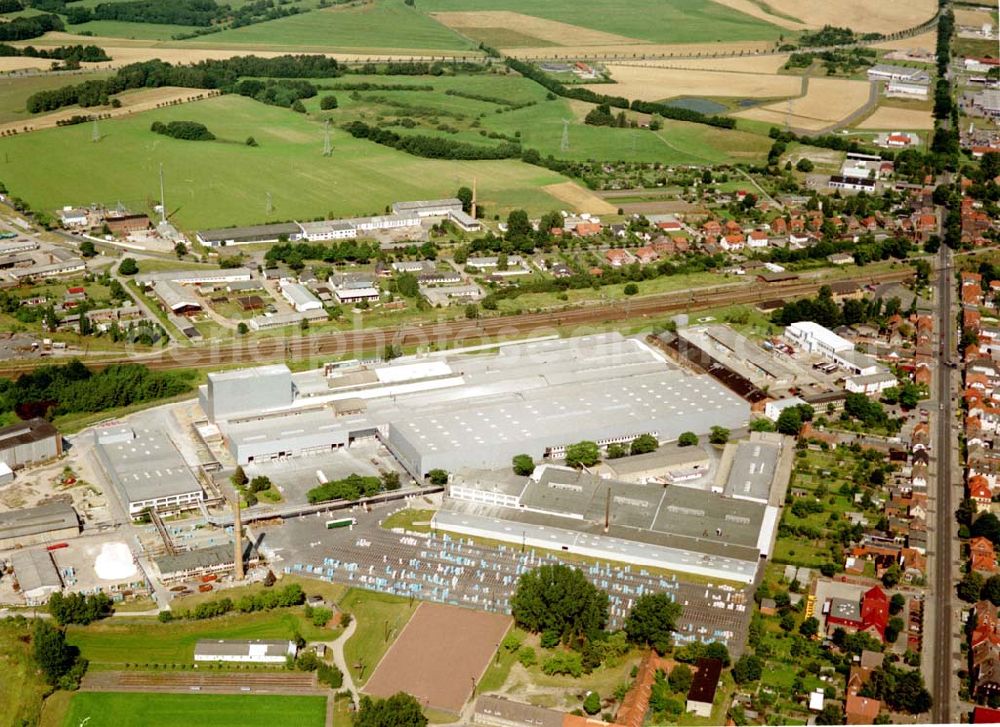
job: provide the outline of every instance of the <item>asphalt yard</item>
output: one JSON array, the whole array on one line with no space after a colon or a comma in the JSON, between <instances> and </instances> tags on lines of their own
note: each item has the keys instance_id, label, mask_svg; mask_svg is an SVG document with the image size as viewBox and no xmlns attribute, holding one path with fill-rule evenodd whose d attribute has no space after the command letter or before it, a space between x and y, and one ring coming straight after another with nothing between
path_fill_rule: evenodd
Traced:
<instances>
[{"instance_id":1,"label":"asphalt yard","mask_svg":"<svg viewBox=\"0 0 1000 727\"><path fill-rule=\"evenodd\" d=\"M519 575L541 565L560 562L556 555L513 546L471 545L467 539L399 534L382 529L378 523L395 508L387 506L365 513L361 508L299 517L279 525L255 528L253 533L276 570L427 601L470 607L507 615ZM644 593L666 592L685 607L674 639L680 644L696 640L724 642L737 658L745 642L750 615L747 590L725 584L705 585L679 580L676 576L653 574L642 568L622 565L579 565L590 580L610 594L610 627L620 627L636 598ZM354 516L358 524L351 528L326 529L326 520Z\"/></svg>"}]
</instances>

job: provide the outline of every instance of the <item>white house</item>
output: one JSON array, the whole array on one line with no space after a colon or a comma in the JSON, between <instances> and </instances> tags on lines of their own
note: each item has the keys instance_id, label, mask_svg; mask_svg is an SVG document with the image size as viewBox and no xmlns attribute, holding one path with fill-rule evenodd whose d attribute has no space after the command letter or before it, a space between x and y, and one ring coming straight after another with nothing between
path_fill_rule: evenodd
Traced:
<instances>
[{"instance_id":1,"label":"white house","mask_svg":"<svg viewBox=\"0 0 1000 727\"><path fill-rule=\"evenodd\" d=\"M194 656L195 662L230 662L276 664L285 664L288 657L295 658L297 650L294 642L281 640L254 640L250 641L234 640L199 640L196 645Z\"/></svg>"},{"instance_id":2,"label":"white house","mask_svg":"<svg viewBox=\"0 0 1000 727\"><path fill-rule=\"evenodd\" d=\"M862 393L868 395L877 394L887 389L899 385L896 376L889 372L885 371L865 375L853 376L846 379L845 383L845 387L848 392L855 393Z\"/></svg>"},{"instance_id":3,"label":"white house","mask_svg":"<svg viewBox=\"0 0 1000 727\"><path fill-rule=\"evenodd\" d=\"M767 418L773 421L777 421L782 411L786 409L806 404L804 400L796 396L786 398L768 402L765 406L764 413Z\"/></svg>"}]
</instances>

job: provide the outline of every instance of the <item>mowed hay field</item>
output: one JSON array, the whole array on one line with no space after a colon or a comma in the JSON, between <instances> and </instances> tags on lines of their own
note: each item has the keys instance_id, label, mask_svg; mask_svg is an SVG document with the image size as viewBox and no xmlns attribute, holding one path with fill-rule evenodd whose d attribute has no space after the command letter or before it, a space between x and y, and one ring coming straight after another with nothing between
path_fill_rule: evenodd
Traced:
<instances>
[{"instance_id":1,"label":"mowed hay field","mask_svg":"<svg viewBox=\"0 0 1000 727\"><path fill-rule=\"evenodd\" d=\"M617 208L591 191L582 187L574 182L566 182L561 184L549 185L542 189L556 199L564 202L573 208L587 211L593 214L613 214L617 213Z\"/></svg>"},{"instance_id":2,"label":"mowed hay field","mask_svg":"<svg viewBox=\"0 0 1000 727\"><path fill-rule=\"evenodd\" d=\"M629 65L653 68L677 68L691 70L702 70L725 71L752 74L777 74L789 59L789 54L767 54L767 55L714 58L680 58L675 60L665 59L634 61L624 61L614 64L617 68Z\"/></svg>"},{"instance_id":3,"label":"mowed hay field","mask_svg":"<svg viewBox=\"0 0 1000 727\"><path fill-rule=\"evenodd\" d=\"M934 128L934 121L931 110L903 108L887 106L879 106L874 113L857 124L855 128L864 129L887 130L929 130Z\"/></svg>"},{"instance_id":4,"label":"mowed hay field","mask_svg":"<svg viewBox=\"0 0 1000 727\"><path fill-rule=\"evenodd\" d=\"M189 727L194 723L215 727L273 727L277 725L292 725L306 727L323 727L326 715L326 698L319 696L302 696L187 694L103 692L79 692L73 695L69 710L63 722L63 727L77 727L82 724L93 727Z\"/></svg>"},{"instance_id":5,"label":"mowed hay field","mask_svg":"<svg viewBox=\"0 0 1000 727\"><path fill-rule=\"evenodd\" d=\"M14 121L22 121L27 122L32 119L32 115L27 112L26 107L27 98L39 91L60 88L70 83L81 83L91 80L98 80L106 78L111 74L101 72L73 75L71 80L62 75L52 76L0 76L0 123L6 123Z\"/></svg>"},{"instance_id":6,"label":"mowed hay field","mask_svg":"<svg viewBox=\"0 0 1000 727\"><path fill-rule=\"evenodd\" d=\"M894 0L887 2L874 2L867 0L770 0L761 4L765 9L765 17L770 16L775 18L772 22L779 23L779 18L794 19L811 28L820 28L826 25L848 27L859 33L872 32L891 33L920 25L934 17L938 7L938 0Z\"/></svg>"},{"instance_id":7,"label":"mowed hay field","mask_svg":"<svg viewBox=\"0 0 1000 727\"><path fill-rule=\"evenodd\" d=\"M653 101L687 95L746 98L778 98L801 95L802 78L775 74L747 73L609 64L607 68L616 84L613 88L613 93L627 98ZM609 92L606 84L594 84L587 86L598 93Z\"/></svg>"},{"instance_id":8,"label":"mowed hay field","mask_svg":"<svg viewBox=\"0 0 1000 727\"><path fill-rule=\"evenodd\" d=\"M147 89L138 89L121 93L117 97L121 102L121 107L115 108L110 106L81 109L78 105L51 113L31 116L21 120L0 124L0 132L8 130L19 130L28 125L33 131L57 127L59 121L81 114L99 114L117 117L154 109L163 104L199 100L218 92L197 89L176 87L160 87Z\"/></svg>"},{"instance_id":9,"label":"mowed hay field","mask_svg":"<svg viewBox=\"0 0 1000 727\"><path fill-rule=\"evenodd\" d=\"M449 196L476 177L482 203L498 213L518 206L539 214L551 208L554 200L538 190L545 185L567 181L561 175L517 161L458 162L421 159L334 130L332 158L323 158L323 125L291 111L236 96L224 96L101 122L102 141L92 144L90 124L46 130L0 139L0 150L5 156L4 181L14 193L28 200L36 209L53 210L67 204L112 203L118 200L138 208L159 196L158 168L163 163L171 218L183 229L266 222L265 201L270 192L273 206L272 219L310 219L329 214L341 216L380 212L393 201ZM219 139L213 142L195 142L171 139L149 131L152 121L190 120L204 123ZM252 149L243 142L252 135L260 146Z\"/></svg>"},{"instance_id":10,"label":"mowed hay field","mask_svg":"<svg viewBox=\"0 0 1000 727\"><path fill-rule=\"evenodd\" d=\"M731 9L711 0L589 0L582 2L574 0L452 0L419 0L418 6L429 13L484 13L480 27L486 28L495 27L491 15L497 11L507 11L579 27L579 32L596 31L654 44L684 43L714 43L719 41L776 40L785 29ZM579 40L573 31L560 38L535 36L530 25L512 28L525 36L538 38L538 45L555 42L562 46L609 45ZM472 36L475 29L463 18L462 33ZM448 15L438 17L447 23Z\"/></svg>"},{"instance_id":11,"label":"mowed hay field","mask_svg":"<svg viewBox=\"0 0 1000 727\"><path fill-rule=\"evenodd\" d=\"M843 120L862 107L869 98L871 92L869 83L864 81L846 80L826 78L813 78L809 80L808 90L805 96L740 112L734 116L781 125L788 121L792 127L810 130L819 130Z\"/></svg>"},{"instance_id":12,"label":"mowed hay field","mask_svg":"<svg viewBox=\"0 0 1000 727\"><path fill-rule=\"evenodd\" d=\"M429 53L456 52L475 52L474 46L458 34L419 11L394 0L377 0L369 4L321 9L271 21L223 31L207 37L184 42L193 46L221 47L239 45L262 49L276 48L298 51L334 50L366 50L374 52L395 53L420 51Z\"/></svg>"}]
</instances>

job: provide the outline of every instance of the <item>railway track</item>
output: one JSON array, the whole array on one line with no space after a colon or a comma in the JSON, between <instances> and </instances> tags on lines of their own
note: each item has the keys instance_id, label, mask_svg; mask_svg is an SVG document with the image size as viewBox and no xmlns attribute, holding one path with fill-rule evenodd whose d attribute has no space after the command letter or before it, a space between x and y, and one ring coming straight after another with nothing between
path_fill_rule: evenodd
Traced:
<instances>
[{"instance_id":1,"label":"railway track","mask_svg":"<svg viewBox=\"0 0 1000 727\"><path fill-rule=\"evenodd\" d=\"M532 313L377 329L370 329L269 338L214 341L189 347L177 347L151 354L120 354L97 358L83 358L88 364L98 369L116 363L141 363L158 370L253 364L292 360L315 364L338 357L370 355L390 347L434 346L440 349L457 345L474 345L529 335L542 335L570 327L583 327L727 305L752 304L768 300L795 298L813 293L829 280L797 280L783 284L740 283L646 297L608 304L600 304ZM902 281L912 276L912 271L905 269L845 279L860 285ZM37 368L39 360L7 361L0 365L0 376L14 377Z\"/></svg>"}]
</instances>

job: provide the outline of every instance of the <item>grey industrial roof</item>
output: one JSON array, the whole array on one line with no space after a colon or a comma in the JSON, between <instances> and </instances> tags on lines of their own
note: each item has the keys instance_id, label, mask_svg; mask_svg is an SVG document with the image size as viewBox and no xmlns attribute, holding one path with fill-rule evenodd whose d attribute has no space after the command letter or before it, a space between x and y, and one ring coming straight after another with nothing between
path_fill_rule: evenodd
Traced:
<instances>
[{"instance_id":1,"label":"grey industrial roof","mask_svg":"<svg viewBox=\"0 0 1000 727\"><path fill-rule=\"evenodd\" d=\"M170 280L160 280L153 283L153 289L155 293L165 305L174 310L188 306L201 307L201 304L195 294L189 291L182 286Z\"/></svg>"},{"instance_id":2,"label":"grey industrial roof","mask_svg":"<svg viewBox=\"0 0 1000 727\"><path fill-rule=\"evenodd\" d=\"M97 442L96 449L109 476L129 502L136 502L202 491L200 486L178 450L164 430L156 429L138 429L134 439L122 442Z\"/></svg>"},{"instance_id":3,"label":"grey industrial roof","mask_svg":"<svg viewBox=\"0 0 1000 727\"><path fill-rule=\"evenodd\" d=\"M173 270L152 272L138 275L135 279L144 283L154 283L158 281L172 281L178 283L197 283L208 280L223 280L227 282L250 281L254 272L247 268L210 268L208 269L182 270Z\"/></svg>"},{"instance_id":4,"label":"grey industrial roof","mask_svg":"<svg viewBox=\"0 0 1000 727\"><path fill-rule=\"evenodd\" d=\"M54 502L33 507L20 509L0 514L0 539L12 538L44 533L71 527L80 527L76 512L71 505L60 502Z\"/></svg>"},{"instance_id":5,"label":"grey industrial roof","mask_svg":"<svg viewBox=\"0 0 1000 727\"><path fill-rule=\"evenodd\" d=\"M650 453L607 460L604 465L618 476L661 469L665 471L694 465L700 463L709 461L710 457L706 451L698 446L679 447L674 445L666 445Z\"/></svg>"},{"instance_id":6,"label":"grey industrial roof","mask_svg":"<svg viewBox=\"0 0 1000 727\"><path fill-rule=\"evenodd\" d=\"M657 357L645 345L614 333L573 339L549 340L505 348L496 356L451 357L448 364L463 377L464 386L399 397L393 402L372 401L371 410L391 405L396 412L390 421L393 428L424 455L461 448L530 445L530 454L541 444L552 446L569 444L581 440L655 432L659 439L674 439L684 431L707 432L714 425L740 427L749 417L749 405L707 376L694 376Z\"/></svg>"},{"instance_id":7,"label":"grey industrial roof","mask_svg":"<svg viewBox=\"0 0 1000 727\"><path fill-rule=\"evenodd\" d=\"M491 695L482 695L477 700L475 706L475 714L484 716L486 720L496 720L508 724L529 725L533 727L562 727L565 716L564 713L550 709L522 703Z\"/></svg>"},{"instance_id":8,"label":"grey industrial roof","mask_svg":"<svg viewBox=\"0 0 1000 727\"><path fill-rule=\"evenodd\" d=\"M724 491L725 496L736 498L747 498L767 502L773 481L780 452L780 445L759 441L741 441L737 445L736 451Z\"/></svg>"},{"instance_id":9,"label":"grey industrial roof","mask_svg":"<svg viewBox=\"0 0 1000 727\"><path fill-rule=\"evenodd\" d=\"M250 654L252 647L262 647L267 656L284 656L289 653L290 641L284 640L213 640L203 639L197 641L194 654L198 656L245 656Z\"/></svg>"},{"instance_id":10,"label":"grey industrial roof","mask_svg":"<svg viewBox=\"0 0 1000 727\"><path fill-rule=\"evenodd\" d=\"M40 588L61 588L62 584L59 574L49 551L42 549L22 549L11 554L11 561L22 592L30 592Z\"/></svg>"},{"instance_id":11,"label":"grey industrial roof","mask_svg":"<svg viewBox=\"0 0 1000 727\"><path fill-rule=\"evenodd\" d=\"M548 466L525 480L519 510L504 509L502 514L494 512L493 506L486 506L482 513L497 517L513 517L518 520L536 514L547 519L531 521L562 527L603 528L610 492L610 525L629 531L624 537L632 538L641 537L637 531L649 531L656 542L656 536L671 536L677 539L696 540L705 544L724 544L728 547L756 549L764 516L765 504L726 498L719 494L693 488L628 483L605 479L583 472L561 467ZM488 475L475 479L462 479L462 485L482 488L490 482ZM509 494L516 494L511 487Z\"/></svg>"},{"instance_id":12,"label":"grey industrial roof","mask_svg":"<svg viewBox=\"0 0 1000 727\"><path fill-rule=\"evenodd\" d=\"M847 350L836 353L839 357L858 367L868 367L877 364L877 360L872 356L853 350Z\"/></svg>"},{"instance_id":13,"label":"grey industrial roof","mask_svg":"<svg viewBox=\"0 0 1000 727\"><path fill-rule=\"evenodd\" d=\"M297 411L292 413L232 422L227 425L226 434L233 445L237 446L272 441L280 441L304 437L324 432L344 430L351 418L347 416L338 419L330 409Z\"/></svg>"},{"instance_id":14,"label":"grey industrial roof","mask_svg":"<svg viewBox=\"0 0 1000 727\"><path fill-rule=\"evenodd\" d=\"M283 375L291 376L290 370L286 364L273 364L261 366L209 373L207 378L214 383L219 383L233 381L245 382L249 385L254 385L258 382L276 375Z\"/></svg>"},{"instance_id":15,"label":"grey industrial roof","mask_svg":"<svg viewBox=\"0 0 1000 727\"><path fill-rule=\"evenodd\" d=\"M850 378L851 381L857 384L864 385L878 383L885 381L896 381L896 377L893 373L886 371L882 372L877 372L873 374L861 375L855 376Z\"/></svg>"},{"instance_id":16,"label":"grey industrial roof","mask_svg":"<svg viewBox=\"0 0 1000 727\"><path fill-rule=\"evenodd\" d=\"M203 230L198 231L197 235L204 241L220 241L244 239L276 237L282 234L293 235L300 234L301 230L296 223L278 223L276 224Z\"/></svg>"},{"instance_id":17,"label":"grey industrial roof","mask_svg":"<svg viewBox=\"0 0 1000 727\"><path fill-rule=\"evenodd\" d=\"M299 226L305 234L322 233L329 231L341 231L354 229L356 226L349 222L341 220L321 220L317 221L299 223Z\"/></svg>"},{"instance_id":18,"label":"grey industrial roof","mask_svg":"<svg viewBox=\"0 0 1000 727\"><path fill-rule=\"evenodd\" d=\"M0 450L6 450L21 445L39 441L52 437L60 436L57 429L48 421L40 417L35 418L0 428Z\"/></svg>"},{"instance_id":19,"label":"grey industrial roof","mask_svg":"<svg viewBox=\"0 0 1000 727\"><path fill-rule=\"evenodd\" d=\"M457 206L461 207L462 201L456 198L448 198L446 199L397 202L392 205L393 211L398 214L403 214L407 212L418 212L424 209L433 209L443 207L449 207Z\"/></svg>"},{"instance_id":20,"label":"grey industrial roof","mask_svg":"<svg viewBox=\"0 0 1000 727\"><path fill-rule=\"evenodd\" d=\"M154 560L162 576L174 573L193 571L200 569L209 569L229 564L234 562L234 544L228 543L180 553L173 555L164 555ZM252 559L256 554L253 544L248 542L244 547L244 560Z\"/></svg>"}]
</instances>

